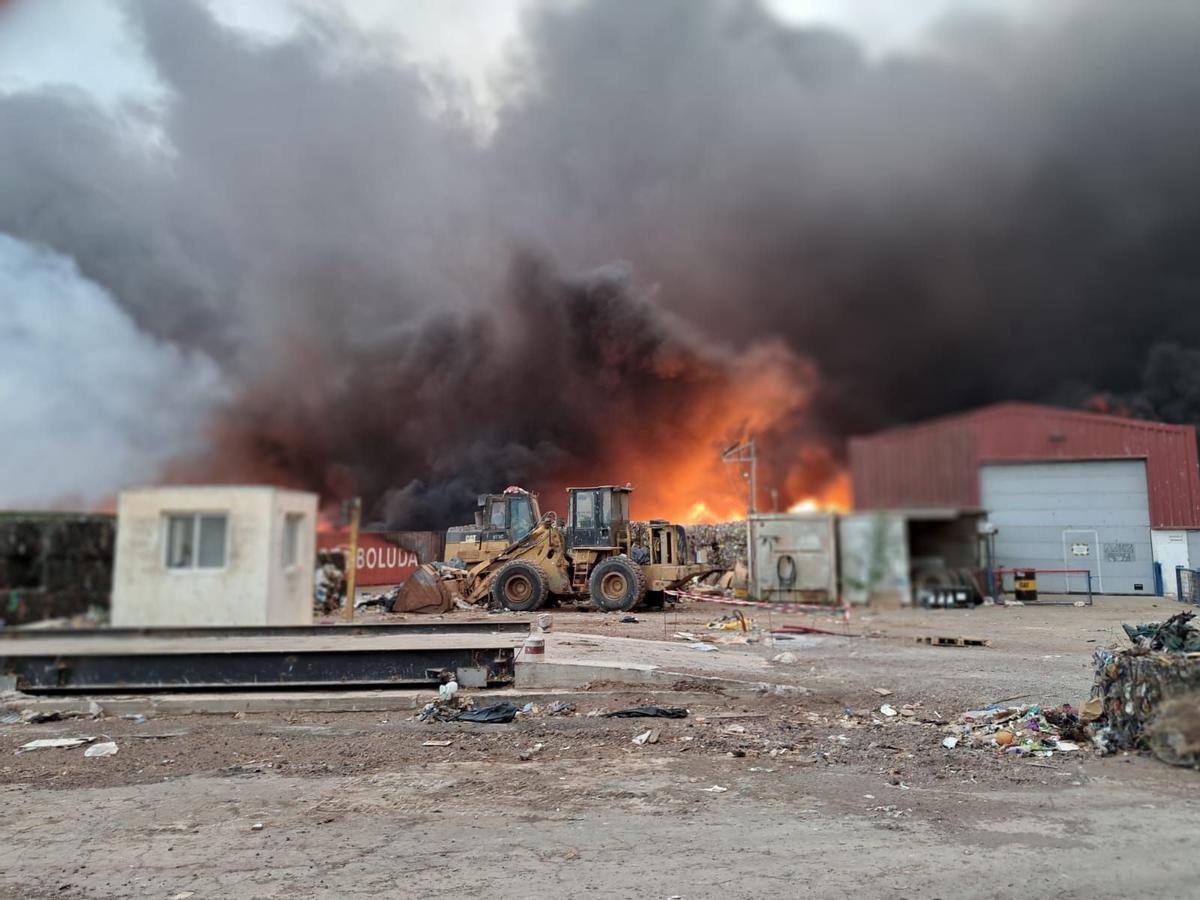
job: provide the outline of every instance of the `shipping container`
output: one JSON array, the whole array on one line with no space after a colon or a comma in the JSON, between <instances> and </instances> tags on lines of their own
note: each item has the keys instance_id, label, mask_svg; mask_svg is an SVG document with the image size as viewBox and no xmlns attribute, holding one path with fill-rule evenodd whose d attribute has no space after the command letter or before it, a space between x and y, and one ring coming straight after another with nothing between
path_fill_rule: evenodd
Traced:
<instances>
[{"instance_id":1,"label":"shipping container","mask_svg":"<svg viewBox=\"0 0 1200 900\"><path fill-rule=\"evenodd\" d=\"M862 513L849 513L841 515L838 522L838 535L842 596L846 603L853 605L874 604L889 607L910 604L912 594L906 521L899 512L875 511Z\"/></svg>"},{"instance_id":2,"label":"shipping container","mask_svg":"<svg viewBox=\"0 0 1200 900\"><path fill-rule=\"evenodd\" d=\"M836 550L836 513L795 514L762 513L751 515L749 520L750 538L753 550L752 594L760 600L776 602L833 603L838 596Z\"/></svg>"},{"instance_id":3,"label":"shipping container","mask_svg":"<svg viewBox=\"0 0 1200 900\"><path fill-rule=\"evenodd\" d=\"M358 541L356 575L356 586L378 588L402 584L421 564L440 560L445 538L444 532L408 531L386 532L360 531ZM349 532L345 530L322 531L318 536L318 550L347 550L350 542Z\"/></svg>"}]
</instances>

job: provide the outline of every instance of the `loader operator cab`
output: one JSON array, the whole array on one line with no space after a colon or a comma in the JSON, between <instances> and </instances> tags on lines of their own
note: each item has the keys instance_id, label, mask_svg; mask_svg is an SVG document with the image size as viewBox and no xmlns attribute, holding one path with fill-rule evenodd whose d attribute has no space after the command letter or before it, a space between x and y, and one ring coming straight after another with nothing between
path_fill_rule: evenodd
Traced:
<instances>
[{"instance_id":1,"label":"loader operator cab","mask_svg":"<svg viewBox=\"0 0 1200 900\"><path fill-rule=\"evenodd\" d=\"M541 516L536 495L512 485L501 494L483 494L478 496L474 525L454 526L447 530L444 562L467 567L495 555L525 536L535 527Z\"/></svg>"},{"instance_id":2,"label":"loader operator cab","mask_svg":"<svg viewBox=\"0 0 1200 900\"><path fill-rule=\"evenodd\" d=\"M569 503L566 524L568 553L576 547L605 548L618 548L623 552L628 551L630 542L629 525L629 498L632 488L609 485L583 488L568 488Z\"/></svg>"}]
</instances>

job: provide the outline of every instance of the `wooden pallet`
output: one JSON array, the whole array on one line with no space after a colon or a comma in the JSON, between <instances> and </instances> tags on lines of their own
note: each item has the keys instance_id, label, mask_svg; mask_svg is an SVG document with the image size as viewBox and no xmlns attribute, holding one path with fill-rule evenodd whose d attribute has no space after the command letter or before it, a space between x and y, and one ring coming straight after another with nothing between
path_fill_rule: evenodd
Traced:
<instances>
[{"instance_id":1,"label":"wooden pallet","mask_svg":"<svg viewBox=\"0 0 1200 900\"><path fill-rule=\"evenodd\" d=\"M977 647L991 647L991 641L986 639L978 639L959 637L931 636L921 636L916 638L916 642L936 646Z\"/></svg>"}]
</instances>

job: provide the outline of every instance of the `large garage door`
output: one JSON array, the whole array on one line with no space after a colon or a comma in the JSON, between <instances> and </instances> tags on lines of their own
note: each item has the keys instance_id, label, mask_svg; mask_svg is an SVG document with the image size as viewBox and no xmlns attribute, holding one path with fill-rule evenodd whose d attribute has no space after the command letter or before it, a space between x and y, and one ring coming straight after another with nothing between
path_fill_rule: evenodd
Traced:
<instances>
[{"instance_id":1,"label":"large garage door","mask_svg":"<svg viewBox=\"0 0 1200 900\"><path fill-rule=\"evenodd\" d=\"M1144 460L1020 464L987 464L981 470L981 502L998 531L996 538L997 562L1002 567L1085 568L1091 572L1095 592L1118 594L1154 593L1149 511ZM1086 588L1086 577L1039 575L1039 589L1048 592L1083 592Z\"/></svg>"}]
</instances>

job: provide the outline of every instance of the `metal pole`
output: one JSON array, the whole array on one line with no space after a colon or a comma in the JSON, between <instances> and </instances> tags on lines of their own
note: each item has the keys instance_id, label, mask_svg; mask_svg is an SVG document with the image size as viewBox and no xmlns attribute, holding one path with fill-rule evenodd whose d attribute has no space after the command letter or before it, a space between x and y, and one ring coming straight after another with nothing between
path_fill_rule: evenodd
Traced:
<instances>
[{"instance_id":1,"label":"metal pole","mask_svg":"<svg viewBox=\"0 0 1200 900\"><path fill-rule=\"evenodd\" d=\"M748 442L750 467L749 478L749 511L747 519L747 561L749 586L748 595L754 596L757 589L757 574L756 553L750 519L756 513L757 485L757 461L756 442L752 439Z\"/></svg>"},{"instance_id":2,"label":"metal pole","mask_svg":"<svg viewBox=\"0 0 1200 900\"><path fill-rule=\"evenodd\" d=\"M357 555L361 509L361 499L355 496L350 503L350 539L349 556L347 560L346 583L346 594L343 605L342 618L344 622L353 622L356 584L357 560Z\"/></svg>"},{"instance_id":3,"label":"metal pole","mask_svg":"<svg viewBox=\"0 0 1200 900\"><path fill-rule=\"evenodd\" d=\"M722 453L722 460L727 463L749 464L748 480L749 484L749 494L748 513L746 521L747 539L747 557L748 581L751 586L755 584L755 555L753 537L751 526L751 516L756 512L757 472L756 464L757 460L756 442L752 439L733 445Z\"/></svg>"}]
</instances>

